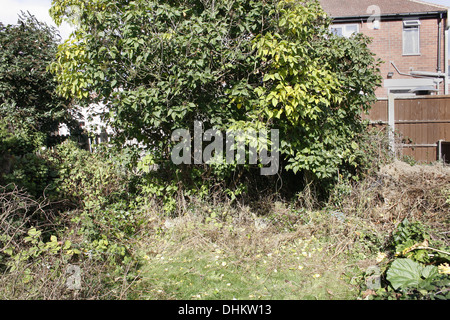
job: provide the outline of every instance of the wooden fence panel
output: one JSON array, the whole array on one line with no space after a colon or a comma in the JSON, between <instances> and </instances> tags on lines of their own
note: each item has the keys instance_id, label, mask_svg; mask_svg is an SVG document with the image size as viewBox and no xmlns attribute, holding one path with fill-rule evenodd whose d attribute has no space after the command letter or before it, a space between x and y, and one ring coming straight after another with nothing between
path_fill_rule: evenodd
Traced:
<instances>
[{"instance_id":1,"label":"wooden fence panel","mask_svg":"<svg viewBox=\"0 0 450 320\"><path fill-rule=\"evenodd\" d=\"M368 120L369 120L373 123L386 123L388 119L388 103L387 99L383 99L385 100L379 100L374 104L370 110L368 115L363 115L363 119Z\"/></svg>"},{"instance_id":2,"label":"wooden fence panel","mask_svg":"<svg viewBox=\"0 0 450 320\"><path fill-rule=\"evenodd\" d=\"M402 155L413 157L416 161L425 162L437 161L438 157L437 144L439 140L450 141L450 95L435 96L426 96L406 98L402 97L395 97L394 102L395 131L403 143L400 147ZM370 120L373 125L380 124L387 125L389 112L389 104L388 100L380 100L376 102L366 118Z\"/></svg>"}]
</instances>

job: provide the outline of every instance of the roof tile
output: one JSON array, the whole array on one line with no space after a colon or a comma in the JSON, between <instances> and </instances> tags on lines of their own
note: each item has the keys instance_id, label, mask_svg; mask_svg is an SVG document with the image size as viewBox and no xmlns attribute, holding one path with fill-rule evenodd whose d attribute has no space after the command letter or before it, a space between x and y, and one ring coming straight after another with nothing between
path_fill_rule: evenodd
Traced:
<instances>
[{"instance_id":1,"label":"roof tile","mask_svg":"<svg viewBox=\"0 0 450 320\"><path fill-rule=\"evenodd\" d=\"M423 2L425 1L411 0L319 0L324 10L332 17L369 16L374 12L368 8L374 5L379 7L381 11L381 15L393 14L412 13L441 12L450 8L439 5Z\"/></svg>"}]
</instances>

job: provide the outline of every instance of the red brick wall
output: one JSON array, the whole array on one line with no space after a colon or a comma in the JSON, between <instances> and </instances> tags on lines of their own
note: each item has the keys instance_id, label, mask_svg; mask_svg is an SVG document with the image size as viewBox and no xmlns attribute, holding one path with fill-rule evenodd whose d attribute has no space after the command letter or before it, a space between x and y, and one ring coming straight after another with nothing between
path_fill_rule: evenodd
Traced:
<instances>
[{"instance_id":1,"label":"red brick wall","mask_svg":"<svg viewBox=\"0 0 450 320\"><path fill-rule=\"evenodd\" d=\"M403 55L403 43L402 38L403 24L402 20L394 21L381 21L379 30L371 30L368 23L359 23L360 32L374 39L370 47L377 57L384 61L380 68L382 77L386 80L388 72L393 72L394 76L390 79L412 79L411 77L399 75L390 62L394 62L400 72L405 73L412 71L418 71L437 72L438 30L438 19L420 19L420 55L410 56ZM441 36L441 72L445 72L444 52L445 42L445 19L442 23ZM380 87L377 91L377 97L387 97L387 89ZM444 94L444 85L443 81L440 87L441 91L440 94Z\"/></svg>"}]
</instances>

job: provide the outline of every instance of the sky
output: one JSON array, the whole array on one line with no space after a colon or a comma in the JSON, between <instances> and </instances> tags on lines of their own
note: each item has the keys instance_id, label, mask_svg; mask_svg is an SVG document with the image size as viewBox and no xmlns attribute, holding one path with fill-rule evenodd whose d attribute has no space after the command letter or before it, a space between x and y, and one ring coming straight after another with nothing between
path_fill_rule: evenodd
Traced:
<instances>
[{"instance_id":1,"label":"sky","mask_svg":"<svg viewBox=\"0 0 450 320\"><path fill-rule=\"evenodd\" d=\"M18 20L18 14L20 14L20 11L29 11L33 15L40 21L45 22L50 25L56 26L52 20L48 12L51 6L52 0L0 0L0 20L4 25L11 24L16 24ZM67 39L72 31L72 28L68 24L64 23L58 28L63 39Z\"/></svg>"},{"instance_id":2,"label":"sky","mask_svg":"<svg viewBox=\"0 0 450 320\"><path fill-rule=\"evenodd\" d=\"M450 6L450 0L428 0L425 2L428 2L436 4L440 4L446 6Z\"/></svg>"},{"instance_id":3,"label":"sky","mask_svg":"<svg viewBox=\"0 0 450 320\"><path fill-rule=\"evenodd\" d=\"M20 10L26 11L28 10L31 14L35 15L38 20L45 22L50 25L54 25L56 27L48 13L48 11L51 6L51 0L0 0L0 21L4 24L16 24L18 19L18 15L20 12ZM63 39L67 39L69 36L72 30L70 26L64 23L58 28ZM450 8L450 0L427 0L427 2L449 6ZM376 0L373 2L376 3Z\"/></svg>"}]
</instances>

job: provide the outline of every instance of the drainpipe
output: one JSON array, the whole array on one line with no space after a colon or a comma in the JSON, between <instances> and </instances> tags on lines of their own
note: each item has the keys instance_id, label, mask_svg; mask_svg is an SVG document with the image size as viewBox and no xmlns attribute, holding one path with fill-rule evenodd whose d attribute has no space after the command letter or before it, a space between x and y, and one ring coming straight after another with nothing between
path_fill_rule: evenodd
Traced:
<instances>
[{"instance_id":1,"label":"drainpipe","mask_svg":"<svg viewBox=\"0 0 450 320\"><path fill-rule=\"evenodd\" d=\"M445 52L444 56L445 62L444 60L445 68L445 76L444 80L445 94L449 94L449 37L450 21L448 11L447 12L445 33L444 46L444 52Z\"/></svg>"},{"instance_id":2,"label":"drainpipe","mask_svg":"<svg viewBox=\"0 0 450 320\"><path fill-rule=\"evenodd\" d=\"M442 69L441 68L441 45L442 39L441 41L442 25L442 12L439 17L438 28L438 43L437 62L437 72L440 73Z\"/></svg>"},{"instance_id":3,"label":"drainpipe","mask_svg":"<svg viewBox=\"0 0 450 320\"><path fill-rule=\"evenodd\" d=\"M393 61L390 61L390 62L395 69L400 75L412 77L417 78L439 77L444 77L444 75L442 72L436 73L432 72L416 71L410 71L410 73L409 74L401 72L397 67Z\"/></svg>"},{"instance_id":4,"label":"drainpipe","mask_svg":"<svg viewBox=\"0 0 450 320\"><path fill-rule=\"evenodd\" d=\"M445 78L446 76L444 73L440 72L436 72L418 71L411 71L409 75L414 76L432 77L433 78Z\"/></svg>"}]
</instances>

